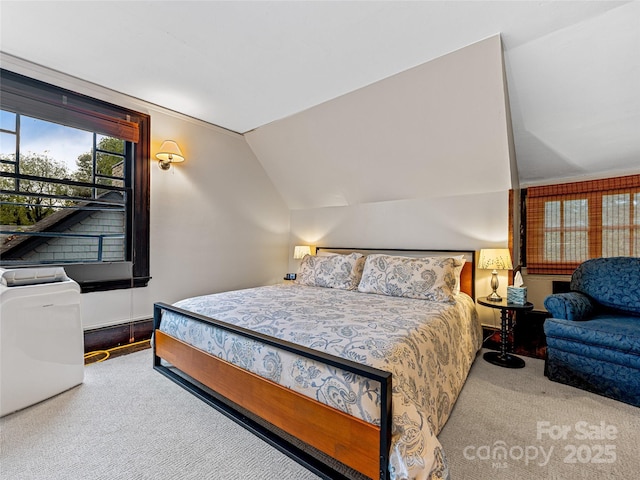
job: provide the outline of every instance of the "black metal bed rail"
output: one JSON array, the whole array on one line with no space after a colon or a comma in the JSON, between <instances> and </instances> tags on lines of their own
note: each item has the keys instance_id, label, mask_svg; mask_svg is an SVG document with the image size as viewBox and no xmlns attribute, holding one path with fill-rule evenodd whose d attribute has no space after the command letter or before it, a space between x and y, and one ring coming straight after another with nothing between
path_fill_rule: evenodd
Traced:
<instances>
[{"instance_id":1,"label":"black metal bed rail","mask_svg":"<svg viewBox=\"0 0 640 480\"><path fill-rule=\"evenodd\" d=\"M380 386L380 480L389 480L389 459L391 440L392 373L381 370L296 344L192 312L158 301L154 306L153 331L159 329L163 311L169 311L216 327L241 336L347 371L378 382ZM344 475L257 422L249 418L226 402L224 398L209 390L205 390L162 364L156 353L156 346L154 341L153 346L153 368L247 429L262 439L319 476L328 480L349 480Z\"/></svg>"}]
</instances>

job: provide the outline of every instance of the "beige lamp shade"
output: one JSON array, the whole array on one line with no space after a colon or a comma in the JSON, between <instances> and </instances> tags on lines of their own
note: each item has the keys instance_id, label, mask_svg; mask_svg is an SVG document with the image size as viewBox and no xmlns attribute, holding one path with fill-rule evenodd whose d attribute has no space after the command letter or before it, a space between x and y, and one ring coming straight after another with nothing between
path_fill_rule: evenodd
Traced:
<instances>
[{"instance_id":1,"label":"beige lamp shade","mask_svg":"<svg viewBox=\"0 0 640 480\"><path fill-rule=\"evenodd\" d=\"M478 267L479 269L498 270L512 270L513 268L512 262L509 249L481 249L479 258Z\"/></svg>"},{"instance_id":2,"label":"beige lamp shade","mask_svg":"<svg viewBox=\"0 0 640 480\"><path fill-rule=\"evenodd\" d=\"M310 246L295 246L294 249L294 253L293 258L296 259L301 259L306 255L310 255L311 251Z\"/></svg>"},{"instance_id":3,"label":"beige lamp shade","mask_svg":"<svg viewBox=\"0 0 640 480\"><path fill-rule=\"evenodd\" d=\"M185 160L184 156L178 145L175 141L171 140L165 140L162 144L159 150L156 154L156 158L159 160L159 164L161 168L166 170L170 167L171 163L179 163Z\"/></svg>"}]
</instances>

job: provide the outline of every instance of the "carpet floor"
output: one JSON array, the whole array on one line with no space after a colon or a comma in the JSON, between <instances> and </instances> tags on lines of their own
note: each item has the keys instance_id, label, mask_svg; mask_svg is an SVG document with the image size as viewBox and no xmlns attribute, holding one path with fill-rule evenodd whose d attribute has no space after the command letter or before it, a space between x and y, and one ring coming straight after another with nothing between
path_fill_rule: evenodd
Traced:
<instances>
[{"instance_id":1,"label":"carpet floor","mask_svg":"<svg viewBox=\"0 0 640 480\"><path fill-rule=\"evenodd\" d=\"M316 476L153 370L150 349L86 366L84 384L48 400L0 419L0 478L9 480L142 479L167 480L197 479L316 480ZM543 375L543 361L529 358L525 369L511 370L493 366L478 357L451 416L440 435L449 463L452 480L499 479L635 479L640 471L640 457L636 454L640 441L640 409L549 381Z\"/></svg>"},{"instance_id":2,"label":"carpet floor","mask_svg":"<svg viewBox=\"0 0 640 480\"><path fill-rule=\"evenodd\" d=\"M452 479L477 480L510 480L637 479L640 471L640 457L637 452L640 441L640 408L629 405L562 384L549 381L544 375L544 360L528 358L524 369L508 369L492 365L478 357L475 362L450 418L439 436L448 460Z\"/></svg>"}]
</instances>

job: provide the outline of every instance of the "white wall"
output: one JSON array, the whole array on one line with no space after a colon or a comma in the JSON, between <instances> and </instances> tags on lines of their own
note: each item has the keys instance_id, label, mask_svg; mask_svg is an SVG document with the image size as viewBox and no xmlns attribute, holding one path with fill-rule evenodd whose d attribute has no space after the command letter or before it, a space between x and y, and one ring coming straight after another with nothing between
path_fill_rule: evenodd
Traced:
<instances>
[{"instance_id":1,"label":"white wall","mask_svg":"<svg viewBox=\"0 0 640 480\"><path fill-rule=\"evenodd\" d=\"M153 165L151 171L151 280L148 288L136 293L135 311L144 317L154 301L173 302L189 296L273 283L281 280L287 265L287 244L289 228L289 211L241 136L222 131L200 122L186 121L181 117L152 112L152 152L156 151L163 139L174 138L183 149L187 161L164 172Z\"/></svg>"},{"instance_id":2,"label":"white wall","mask_svg":"<svg viewBox=\"0 0 640 480\"><path fill-rule=\"evenodd\" d=\"M316 107L262 127L246 135L249 143L292 210L290 252L296 244L348 247L436 249L478 249L506 246L508 234L508 192L516 175L512 175L513 151L500 37L494 36ZM476 296L489 294L489 272L478 271ZM491 309L479 307L483 322L494 326L498 320ZM299 262L289 260L289 271L296 271ZM506 295L506 271L499 292Z\"/></svg>"},{"instance_id":3,"label":"white wall","mask_svg":"<svg viewBox=\"0 0 640 480\"><path fill-rule=\"evenodd\" d=\"M154 155L163 140L174 138L182 148L187 161L167 171L161 171L154 160L151 170L150 245L150 272L152 279L146 288L82 294L83 328L88 329L151 317L153 303L157 301L172 302L188 296L272 283L280 281L287 268L289 229L289 210L258 162L242 136L64 75L3 55L3 67L50 83L149 114L151 118L151 151Z\"/></svg>"},{"instance_id":4,"label":"white wall","mask_svg":"<svg viewBox=\"0 0 640 480\"><path fill-rule=\"evenodd\" d=\"M639 173L640 130L640 2L622 2L608 11L519 45L510 45L506 58L518 158L520 182L523 187L552 183L560 183Z\"/></svg>"},{"instance_id":5,"label":"white wall","mask_svg":"<svg viewBox=\"0 0 640 480\"><path fill-rule=\"evenodd\" d=\"M511 189L511 179L507 107L503 74L500 36L494 36L289 117L266 125L246 134L249 144L291 209L304 209L354 205L377 202L492 192Z\"/></svg>"},{"instance_id":6,"label":"white wall","mask_svg":"<svg viewBox=\"0 0 640 480\"><path fill-rule=\"evenodd\" d=\"M296 270L290 257L294 244L305 243L338 247L445 249L475 249L506 246L508 223L508 191L511 187L511 164L506 93L503 78L501 41L498 35L245 135L252 149L241 136L61 75L23 64L28 75L150 114L152 131L152 154L164 139L175 139L183 149L187 161L167 172L151 167L151 282L147 288L82 295L85 329L149 317L153 301L171 302L187 296L277 282L287 270ZM488 272L478 272L477 296L488 294ZM480 312L485 323L494 323L489 312Z\"/></svg>"},{"instance_id":7,"label":"white wall","mask_svg":"<svg viewBox=\"0 0 640 480\"><path fill-rule=\"evenodd\" d=\"M405 200L365 204L348 207L337 207L303 210L291 211L291 244L305 244L340 247L427 249L476 249L504 244L506 239L508 211L508 191L412 200Z\"/></svg>"},{"instance_id":8,"label":"white wall","mask_svg":"<svg viewBox=\"0 0 640 480\"><path fill-rule=\"evenodd\" d=\"M289 211L242 137L181 116L150 110L152 131L152 154L164 139L175 139L183 150L187 161L166 171L160 170L154 161L151 170L151 280L147 288L126 291L83 295L83 308L93 314L85 316L85 327L118 323L129 318L149 318L153 302L161 301L170 303L189 296L273 283L281 280L287 265L289 225Z\"/></svg>"},{"instance_id":9,"label":"white wall","mask_svg":"<svg viewBox=\"0 0 640 480\"><path fill-rule=\"evenodd\" d=\"M308 245L336 247L472 250L478 251L482 248L497 248L505 246L508 226L508 191L425 199L384 202L347 207L337 207L291 211L291 253L294 245ZM490 271L477 270L476 275L476 297L487 296L491 291L489 285ZM478 307L482 322L497 327L499 319L491 309ZM505 272L499 276L500 285L499 294L506 296L507 277ZM295 272L300 262L291 258L288 271Z\"/></svg>"}]
</instances>

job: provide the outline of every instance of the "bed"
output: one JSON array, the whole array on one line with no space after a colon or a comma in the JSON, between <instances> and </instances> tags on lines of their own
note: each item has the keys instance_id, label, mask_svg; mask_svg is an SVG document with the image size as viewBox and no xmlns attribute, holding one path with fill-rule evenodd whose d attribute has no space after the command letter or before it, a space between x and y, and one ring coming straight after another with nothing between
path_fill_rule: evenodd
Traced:
<instances>
[{"instance_id":1,"label":"bed","mask_svg":"<svg viewBox=\"0 0 640 480\"><path fill-rule=\"evenodd\" d=\"M154 304L154 368L323 478L432 479L449 477L446 460L437 438L452 409L481 344L481 331L473 299L474 273L474 252L442 251L385 251L342 249L319 249L316 257L303 258L296 282L193 297L170 305L159 303Z\"/></svg>"}]
</instances>

